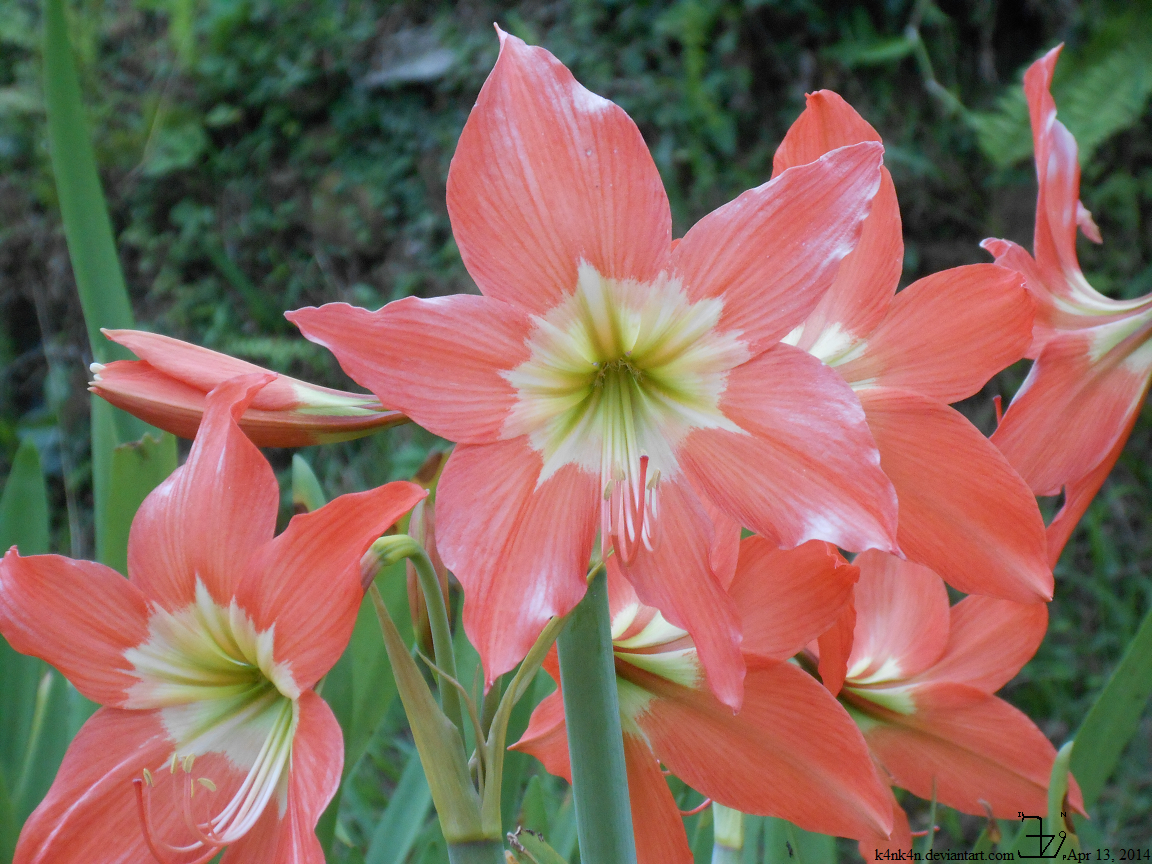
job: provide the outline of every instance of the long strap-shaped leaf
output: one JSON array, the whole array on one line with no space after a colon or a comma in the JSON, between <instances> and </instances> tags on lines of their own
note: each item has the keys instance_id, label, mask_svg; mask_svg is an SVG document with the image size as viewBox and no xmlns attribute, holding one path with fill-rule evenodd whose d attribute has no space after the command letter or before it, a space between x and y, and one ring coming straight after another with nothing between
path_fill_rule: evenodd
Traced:
<instances>
[{"instance_id":1,"label":"long strap-shaped leaf","mask_svg":"<svg viewBox=\"0 0 1152 864\"><path fill-rule=\"evenodd\" d=\"M1125 748L1137 729L1152 691L1152 610L1145 617L1109 681L1089 712L1076 736L1071 762L1072 772L1080 786L1086 806L1092 808Z\"/></svg>"},{"instance_id":2,"label":"long strap-shaped leaf","mask_svg":"<svg viewBox=\"0 0 1152 864\"><path fill-rule=\"evenodd\" d=\"M102 363L133 356L105 338L100 328L132 328L134 323L82 103L79 82L69 40L63 0L44 0L43 60L45 96L51 157L68 249L94 358ZM145 495L176 466L175 440L165 432L155 443L141 442L140 447L115 459L114 450L142 438L150 426L94 397L92 401L92 459L97 558L125 572L128 525Z\"/></svg>"}]
</instances>

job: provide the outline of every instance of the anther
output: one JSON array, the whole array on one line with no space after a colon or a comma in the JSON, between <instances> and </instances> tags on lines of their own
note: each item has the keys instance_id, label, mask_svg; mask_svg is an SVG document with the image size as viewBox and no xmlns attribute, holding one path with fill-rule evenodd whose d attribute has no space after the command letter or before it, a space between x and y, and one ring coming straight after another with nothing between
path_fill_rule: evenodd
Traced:
<instances>
[{"instance_id":1,"label":"anther","mask_svg":"<svg viewBox=\"0 0 1152 864\"><path fill-rule=\"evenodd\" d=\"M147 768L143 768L143 778L146 783L150 787L154 786L154 784L151 772Z\"/></svg>"},{"instance_id":2,"label":"anther","mask_svg":"<svg viewBox=\"0 0 1152 864\"><path fill-rule=\"evenodd\" d=\"M185 773L191 773L192 767L194 763L195 758L195 754L188 754L183 761L183 769Z\"/></svg>"}]
</instances>

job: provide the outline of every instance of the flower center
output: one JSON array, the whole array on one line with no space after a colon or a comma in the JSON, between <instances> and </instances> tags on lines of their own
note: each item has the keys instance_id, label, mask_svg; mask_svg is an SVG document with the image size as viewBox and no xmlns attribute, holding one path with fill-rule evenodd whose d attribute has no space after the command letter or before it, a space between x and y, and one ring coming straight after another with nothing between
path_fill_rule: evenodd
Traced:
<instances>
[{"instance_id":1,"label":"flower center","mask_svg":"<svg viewBox=\"0 0 1152 864\"><path fill-rule=\"evenodd\" d=\"M531 357L504 375L517 392L517 402L505 424L504 437L527 436L544 461L540 484L569 463L599 475L602 484L601 529L603 546L611 546L627 563L642 544L651 549L657 541L660 482L678 475L677 448L693 429L718 428L740 431L719 409L729 370L749 359L751 353L736 332L717 330L723 305L719 298L690 302L678 280L662 276L650 283L605 278L584 261L579 266L576 290L536 323L528 342Z\"/></svg>"},{"instance_id":2,"label":"flower center","mask_svg":"<svg viewBox=\"0 0 1152 864\"><path fill-rule=\"evenodd\" d=\"M157 607L149 622L149 640L124 653L139 681L129 691L126 708L157 710L175 749L163 765L150 766L135 783L143 828L150 850L161 864L199 853L194 861L206 861L251 830L274 797L284 808L295 731L298 721L298 689L287 666L273 662L273 630L259 632L235 601L227 608L218 605L198 579L194 603L173 613ZM158 794L183 815L179 825L152 817L153 798ZM198 758L210 767L200 776L193 777L193 765ZM212 803L192 807L197 787L208 790L199 797ZM165 839L155 827L164 824L170 836ZM210 804L224 801L217 809Z\"/></svg>"}]
</instances>

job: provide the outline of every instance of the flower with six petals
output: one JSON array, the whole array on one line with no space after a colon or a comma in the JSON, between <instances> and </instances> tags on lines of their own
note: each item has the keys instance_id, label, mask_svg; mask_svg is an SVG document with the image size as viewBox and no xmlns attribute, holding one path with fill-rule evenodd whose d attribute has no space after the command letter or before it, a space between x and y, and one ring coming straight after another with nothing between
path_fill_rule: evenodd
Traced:
<instances>
[{"instance_id":1,"label":"flower with six petals","mask_svg":"<svg viewBox=\"0 0 1152 864\"><path fill-rule=\"evenodd\" d=\"M586 573L598 531L603 555L615 557L642 600L692 635L711 688L730 707L740 705L743 670L737 612L715 571L734 563L740 525L788 548L817 537L848 549L895 548L895 499L855 395L838 375L807 353L779 341L813 310L857 240L880 180L881 144L858 142L788 171L713 212L673 244L668 198L640 132L621 108L583 88L553 55L501 32L501 53L463 130L448 176L448 208L461 256L482 294L399 300L374 313L339 303L288 313L306 337L331 349L350 376L433 433L458 442L441 477L436 503L437 539L443 560L465 588L464 622L490 681L519 662L548 619L570 611L586 591Z\"/></svg>"},{"instance_id":2,"label":"flower with six petals","mask_svg":"<svg viewBox=\"0 0 1152 864\"><path fill-rule=\"evenodd\" d=\"M267 373L231 379L208 393L201 425L187 462L147 497L132 524L128 553L129 579L100 564L52 555L20 557L14 548L0 562L0 632L17 650L41 657L59 669L84 695L102 705L73 740L50 792L24 826L14 859L21 864L85 861L184 864L209 861L227 846L224 862L324 862L313 828L340 781L343 756L341 728L313 687L338 659L350 637L361 599L360 558L373 541L427 493L414 483L394 483L363 493L344 495L310 514L297 516L274 538L280 493L272 469L235 422L274 376Z\"/></svg>"},{"instance_id":3,"label":"flower with six petals","mask_svg":"<svg viewBox=\"0 0 1152 864\"><path fill-rule=\"evenodd\" d=\"M1050 87L1060 45L1032 64L1025 76L1024 86L1030 110L1038 185L1033 255L1010 241L989 238L982 245L996 256L996 261L1021 272L1039 307L1029 356L1037 359L992 438L1037 495L1065 495L1063 506L1048 528L1049 559L1054 565L1069 536L1118 459L1152 379L1152 294L1134 300L1116 301L1095 291L1084 277L1075 252L1078 228L1093 242L1101 242L1099 231L1079 197L1080 173L1075 138L1057 118Z\"/></svg>"}]
</instances>

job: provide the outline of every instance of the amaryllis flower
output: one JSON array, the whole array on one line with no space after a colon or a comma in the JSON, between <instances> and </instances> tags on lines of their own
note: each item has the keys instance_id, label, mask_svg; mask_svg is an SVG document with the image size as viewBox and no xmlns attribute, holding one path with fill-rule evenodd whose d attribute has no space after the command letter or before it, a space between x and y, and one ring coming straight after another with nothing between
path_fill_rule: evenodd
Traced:
<instances>
[{"instance_id":1,"label":"amaryllis flower","mask_svg":"<svg viewBox=\"0 0 1152 864\"><path fill-rule=\"evenodd\" d=\"M1099 231L1079 197L1080 175L1075 138L1056 118L1056 107L1049 88L1060 49L1059 45L1029 67L1024 85L1030 111L1039 188L1034 233L1034 257L1011 241L990 239L981 244L1001 263L1022 272L1039 305L1030 356L1037 359L992 438L1038 496L1065 493L1064 505L1048 528L1049 557L1054 564L1076 525L1117 460L1132 429L1152 376L1152 295L1129 301L1115 301L1095 291L1081 273L1076 252L1077 227L1092 241L1101 242Z\"/></svg>"},{"instance_id":2,"label":"amaryllis flower","mask_svg":"<svg viewBox=\"0 0 1152 864\"><path fill-rule=\"evenodd\" d=\"M41 657L59 669L85 696L102 704L72 742L50 792L24 825L15 854L16 864L50 864L83 861L182 864L208 861L226 847L224 862L324 862L313 827L338 786L343 760L342 734L330 710L313 689L348 644L363 593L359 558L382 532L427 493L413 483L396 483L339 498L310 514L296 517L274 538L279 492L271 467L235 424L271 375L235 378L212 390L189 460L146 498L132 524L128 553L129 579L100 564L52 555L20 557L14 547L0 562L0 633L19 651Z\"/></svg>"},{"instance_id":3,"label":"amaryllis flower","mask_svg":"<svg viewBox=\"0 0 1152 864\"><path fill-rule=\"evenodd\" d=\"M259 366L166 336L133 330L102 330L109 339L132 350L141 360L93 364L90 390L111 403L157 427L185 438L193 438L203 415L207 393L230 378L245 374L270 373ZM383 409L375 397L323 387L278 374L256 396L238 423L258 447L299 447L354 439L408 420L400 413Z\"/></svg>"},{"instance_id":4,"label":"amaryllis flower","mask_svg":"<svg viewBox=\"0 0 1152 864\"><path fill-rule=\"evenodd\" d=\"M828 544L813 540L793 550L779 551L763 538L750 536L741 542L736 572L728 591L743 615L747 669L744 706L736 715L709 692L692 638L652 608L641 604L628 582L609 572L609 592L617 680L631 808L640 864L688 864L693 860L679 812L660 765L715 802L744 812L785 818L806 829L848 837L887 836L892 824L890 793L878 777L862 737L845 711L816 679L788 660L835 619L851 593L858 572ZM524 737L513 748L536 755L551 773L571 779L562 694L558 689L537 706ZM545 667L560 682L554 653Z\"/></svg>"},{"instance_id":5,"label":"amaryllis flower","mask_svg":"<svg viewBox=\"0 0 1152 864\"><path fill-rule=\"evenodd\" d=\"M804 322L785 338L833 366L856 391L881 456L881 466L894 485L899 501L898 543L908 559L930 566L959 590L1026 602L1051 599L1053 583L1047 560L1043 521L1031 491L1002 455L967 419L947 405L976 394L990 377L1022 357L1030 341L1034 305L1016 272L983 263L946 270L919 280L896 294L903 258L900 215L892 179L885 169L859 244L842 263L831 288ZM774 160L776 174L819 158L833 148L880 139L874 129L836 93L821 91L809 95L807 108L790 129Z\"/></svg>"},{"instance_id":6,"label":"amaryllis flower","mask_svg":"<svg viewBox=\"0 0 1152 864\"><path fill-rule=\"evenodd\" d=\"M880 179L881 145L872 141L842 148L746 193L702 219L674 246L667 195L639 130L621 108L583 88L554 56L501 32L501 53L463 130L448 177L448 207L460 255L483 294L400 300L373 312L338 303L288 313L307 337L331 349L352 378L432 432L457 442L437 490L437 538L442 558L466 590L465 627L483 660L488 681L517 664L550 617L568 612L586 592L586 571L598 530L604 555L617 557L642 600L693 635L711 685L726 704L739 705L741 670L738 614L708 565L712 553L733 562L741 524L786 547L821 538L847 549L895 548L895 500L856 398L838 375L804 352L778 342L812 311L856 241Z\"/></svg>"},{"instance_id":7,"label":"amaryllis flower","mask_svg":"<svg viewBox=\"0 0 1152 864\"><path fill-rule=\"evenodd\" d=\"M1023 713L994 695L1033 656L1047 629L1047 605L1040 603L1023 604L973 594L950 607L945 582L925 567L873 550L855 557L860 577L854 588L855 628L842 699L859 725L870 748L893 784L966 813L1012 819L1019 813L1047 813L1047 789L1056 752L1049 740ZM860 847L869 861L872 848L907 848L907 819L899 810L891 842L878 835ZM1074 781L1069 793L1070 805L1082 812L1082 799Z\"/></svg>"}]
</instances>

